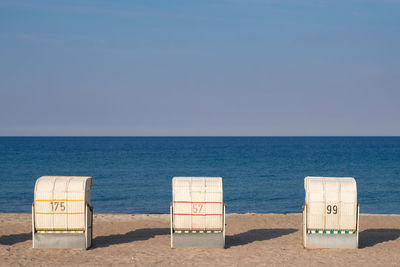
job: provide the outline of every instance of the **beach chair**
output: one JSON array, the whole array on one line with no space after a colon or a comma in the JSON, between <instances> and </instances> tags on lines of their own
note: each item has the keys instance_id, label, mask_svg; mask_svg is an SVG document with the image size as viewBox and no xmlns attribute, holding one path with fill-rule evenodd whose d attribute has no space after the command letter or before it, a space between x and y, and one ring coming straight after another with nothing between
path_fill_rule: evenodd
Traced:
<instances>
[{"instance_id":1,"label":"beach chair","mask_svg":"<svg viewBox=\"0 0 400 267\"><path fill-rule=\"evenodd\" d=\"M171 248L188 247L206 247L225 248L225 206L223 202L223 181L221 177L174 177L172 180L172 196L173 200L170 207Z\"/></svg>"},{"instance_id":2,"label":"beach chair","mask_svg":"<svg viewBox=\"0 0 400 267\"><path fill-rule=\"evenodd\" d=\"M358 248L359 226L359 205L357 202L357 188L355 178L338 178L316 177L306 177L304 181L305 191L305 204L303 207L303 242L305 248Z\"/></svg>"},{"instance_id":3,"label":"beach chair","mask_svg":"<svg viewBox=\"0 0 400 267\"><path fill-rule=\"evenodd\" d=\"M92 181L92 177L72 176L43 176L36 180L34 195L34 202L32 206L32 222L33 248L77 248L88 249L92 243L92 234L93 208L89 205L90 199L90 192Z\"/></svg>"}]
</instances>

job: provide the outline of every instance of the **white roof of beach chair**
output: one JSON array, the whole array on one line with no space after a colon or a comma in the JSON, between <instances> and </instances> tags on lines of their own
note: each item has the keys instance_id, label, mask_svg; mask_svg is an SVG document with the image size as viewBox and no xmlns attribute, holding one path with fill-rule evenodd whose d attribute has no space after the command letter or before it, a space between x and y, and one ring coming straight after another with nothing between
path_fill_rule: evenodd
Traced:
<instances>
[{"instance_id":1,"label":"white roof of beach chair","mask_svg":"<svg viewBox=\"0 0 400 267\"><path fill-rule=\"evenodd\" d=\"M90 191L92 183L92 178L88 176L43 176L38 178L35 185L34 200L35 214L34 214L36 230L80 230L85 229L85 213L86 203L90 203Z\"/></svg>"},{"instance_id":2,"label":"white roof of beach chair","mask_svg":"<svg viewBox=\"0 0 400 267\"><path fill-rule=\"evenodd\" d=\"M174 177L172 181L173 207L173 214L174 230L212 230L221 231L223 228L223 182L222 177Z\"/></svg>"},{"instance_id":3,"label":"white roof of beach chair","mask_svg":"<svg viewBox=\"0 0 400 267\"><path fill-rule=\"evenodd\" d=\"M306 177L304 181L305 190L306 194L305 199L307 211L307 229L330 230L356 230L357 199L357 188L355 179L350 177L339 178L335 177Z\"/></svg>"}]
</instances>

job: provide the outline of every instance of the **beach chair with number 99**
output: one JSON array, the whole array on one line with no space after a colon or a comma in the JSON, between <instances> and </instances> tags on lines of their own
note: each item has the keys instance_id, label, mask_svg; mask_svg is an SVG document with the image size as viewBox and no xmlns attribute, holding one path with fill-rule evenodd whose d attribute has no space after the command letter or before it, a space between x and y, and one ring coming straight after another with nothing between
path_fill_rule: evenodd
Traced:
<instances>
[{"instance_id":1,"label":"beach chair with number 99","mask_svg":"<svg viewBox=\"0 0 400 267\"><path fill-rule=\"evenodd\" d=\"M359 206L357 202L357 188L355 178L338 178L316 177L306 177L304 181L305 191L305 204L303 208L303 240L305 248L358 248L359 224Z\"/></svg>"},{"instance_id":2,"label":"beach chair with number 99","mask_svg":"<svg viewBox=\"0 0 400 267\"><path fill-rule=\"evenodd\" d=\"M172 180L172 195L173 200L170 208L171 232L171 248L186 247L214 247L225 248L225 206L223 202L223 181L221 177L174 177Z\"/></svg>"}]
</instances>

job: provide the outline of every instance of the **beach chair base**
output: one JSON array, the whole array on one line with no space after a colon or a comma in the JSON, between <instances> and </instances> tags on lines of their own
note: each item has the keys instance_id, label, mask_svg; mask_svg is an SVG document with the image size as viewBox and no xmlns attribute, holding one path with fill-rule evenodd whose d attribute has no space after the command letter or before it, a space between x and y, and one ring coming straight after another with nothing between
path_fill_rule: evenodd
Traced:
<instances>
[{"instance_id":1,"label":"beach chair base","mask_svg":"<svg viewBox=\"0 0 400 267\"><path fill-rule=\"evenodd\" d=\"M33 248L68 248L87 249L92 246L93 228L92 229L93 221L93 207L87 204L86 207L86 225L85 230L77 231L37 231L35 227L35 221L34 217L35 211L35 207L33 203L32 208L32 244Z\"/></svg>"},{"instance_id":2,"label":"beach chair base","mask_svg":"<svg viewBox=\"0 0 400 267\"><path fill-rule=\"evenodd\" d=\"M41 234L35 233L33 237L34 239L34 248L75 248L86 249L86 239L85 234Z\"/></svg>"},{"instance_id":3,"label":"beach chair base","mask_svg":"<svg viewBox=\"0 0 400 267\"><path fill-rule=\"evenodd\" d=\"M355 232L351 233L344 231L325 231L321 230L310 233L307 229L307 212L306 205L303 206L303 243L304 247L309 249L328 248L349 248L354 249L358 248L359 238L359 204L357 205L356 222L356 228Z\"/></svg>"},{"instance_id":4,"label":"beach chair base","mask_svg":"<svg viewBox=\"0 0 400 267\"><path fill-rule=\"evenodd\" d=\"M224 204L223 211L223 227L222 231L218 232L210 231L205 232L197 231L174 231L173 227L173 207L171 204L170 209L170 220L171 242L171 248L195 247L204 248L225 248L225 216L226 208Z\"/></svg>"},{"instance_id":5,"label":"beach chair base","mask_svg":"<svg viewBox=\"0 0 400 267\"><path fill-rule=\"evenodd\" d=\"M213 248L225 248L225 239L223 233L219 233L173 233L171 237L172 238L171 243L172 248L192 247Z\"/></svg>"},{"instance_id":6,"label":"beach chair base","mask_svg":"<svg viewBox=\"0 0 400 267\"><path fill-rule=\"evenodd\" d=\"M306 234L305 247L310 249L321 248L358 248L357 232L356 234L340 235L334 234L330 235L322 234Z\"/></svg>"}]
</instances>

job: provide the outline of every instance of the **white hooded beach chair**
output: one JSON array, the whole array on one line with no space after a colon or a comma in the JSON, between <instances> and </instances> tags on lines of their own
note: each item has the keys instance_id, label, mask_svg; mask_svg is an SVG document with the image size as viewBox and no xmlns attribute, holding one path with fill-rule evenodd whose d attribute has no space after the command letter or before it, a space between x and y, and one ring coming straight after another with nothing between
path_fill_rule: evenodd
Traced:
<instances>
[{"instance_id":1,"label":"white hooded beach chair","mask_svg":"<svg viewBox=\"0 0 400 267\"><path fill-rule=\"evenodd\" d=\"M305 191L305 204L303 208L303 240L305 248L358 248L359 224L359 206L357 202L357 188L355 178L341 178L319 177L306 177L304 181Z\"/></svg>"},{"instance_id":2,"label":"white hooded beach chair","mask_svg":"<svg viewBox=\"0 0 400 267\"><path fill-rule=\"evenodd\" d=\"M33 248L79 248L86 249L91 247L92 241L93 208L89 205L90 199L90 192L92 181L92 177L72 176L43 176L36 180L34 195L34 202L32 206L32 222Z\"/></svg>"},{"instance_id":3,"label":"white hooded beach chair","mask_svg":"<svg viewBox=\"0 0 400 267\"><path fill-rule=\"evenodd\" d=\"M210 247L225 248L225 206L223 202L223 181L221 177L174 177L172 180L172 196L173 200L170 209L171 233L171 248L186 247Z\"/></svg>"}]
</instances>

